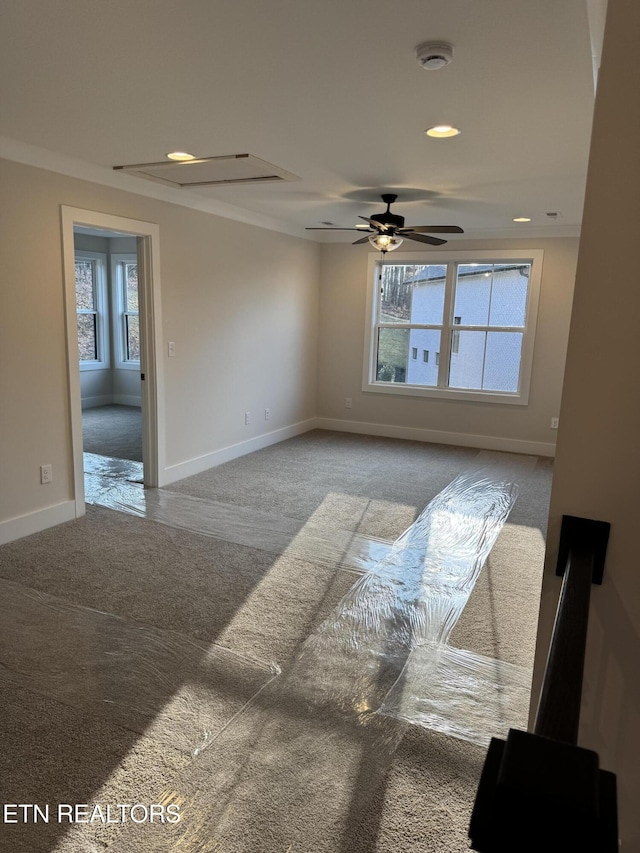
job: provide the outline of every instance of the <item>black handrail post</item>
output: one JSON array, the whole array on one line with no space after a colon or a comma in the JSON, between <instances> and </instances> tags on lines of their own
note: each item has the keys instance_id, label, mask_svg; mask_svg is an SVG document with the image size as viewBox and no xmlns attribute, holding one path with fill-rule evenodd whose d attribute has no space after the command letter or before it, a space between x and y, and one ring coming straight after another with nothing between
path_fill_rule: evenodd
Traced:
<instances>
[{"instance_id":1,"label":"black handrail post","mask_svg":"<svg viewBox=\"0 0 640 853\"><path fill-rule=\"evenodd\" d=\"M597 753L577 746L577 742L591 585L602 581L609 530L609 523L568 516L563 516L556 573L564 576L533 733L510 729L506 741L492 737L479 785L469 828L472 848L480 853L506 853L516 849L522 853L563 853L578 849L583 853L616 853L618 846L615 774L600 770Z\"/></svg>"},{"instance_id":2,"label":"black handrail post","mask_svg":"<svg viewBox=\"0 0 640 853\"><path fill-rule=\"evenodd\" d=\"M563 579L535 722L534 734L571 744L577 745L591 588L593 582L601 586L604 570L604 563L610 527L609 523L563 515L556 570Z\"/></svg>"},{"instance_id":3,"label":"black handrail post","mask_svg":"<svg viewBox=\"0 0 640 853\"><path fill-rule=\"evenodd\" d=\"M549 675L543 681L534 727L534 734L577 745L589 606L591 589L593 560L588 550L576 547L571 550L564 576L545 672ZM554 679L553 673L559 673Z\"/></svg>"}]
</instances>

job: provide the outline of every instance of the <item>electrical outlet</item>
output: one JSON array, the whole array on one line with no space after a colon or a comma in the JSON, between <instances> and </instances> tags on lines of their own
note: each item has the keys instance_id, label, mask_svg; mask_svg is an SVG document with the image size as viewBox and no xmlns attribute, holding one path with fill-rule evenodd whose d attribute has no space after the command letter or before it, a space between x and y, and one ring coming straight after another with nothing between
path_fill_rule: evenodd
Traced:
<instances>
[{"instance_id":1,"label":"electrical outlet","mask_svg":"<svg viewBox=\"0 0 640 853\"><path fill-rule=\"evenodd\" d=\"M245 425L249 425L251 421L251 413L249 412L245 412Z\"/></svg>"},{"instance_id":2,"label":"electrical outlet","mask_svg":"<svg viewBox=\"0 0 640 853\"><path fill-rule=\"evenodd\" d=\"M269 408L265 408L264 413L264 417L265 421L269 421L270 419L270 410Z\"/></svg>"},{"instance_id":3,"label":"electrical outlet","mask_svg":"<svg viewBox=\"0 0 640 853\"><path fill-rule=\"evenodd\" d=\"M345 400L345 408L350 409L352 408L352 398L348 397L346 397Z\"/></svg>"},{"instance_id":4,"label":"electrical outlet","mask_svg":"<svg viewBox=\"0 0 640 853\"><path fill-rule=\"evenodd\" d=\"M171 341L169 342L168 343L168 356L171 357L175 357L175 342Z\"/></svg>"},{"instance_id":5,"label":"electrical outlet","mask_svg":"<svg viewBox=\"0 0 640 853\"><path fill-rule=\"evenodd\" d=\"M559 418L554 416L551 420L551 429L558 429L559 425Z\"/></svg>"},{"instance_id":6,"label":"electrical outlet","mask_svg":"<svg viewBox=\"0 0 640 853\"><path fill-rule=\"evenodd\" d=\"M52 464L40 465L40 470L41 484L51 483L53 478L52 473Z\"/></svg>"}]
</instances>

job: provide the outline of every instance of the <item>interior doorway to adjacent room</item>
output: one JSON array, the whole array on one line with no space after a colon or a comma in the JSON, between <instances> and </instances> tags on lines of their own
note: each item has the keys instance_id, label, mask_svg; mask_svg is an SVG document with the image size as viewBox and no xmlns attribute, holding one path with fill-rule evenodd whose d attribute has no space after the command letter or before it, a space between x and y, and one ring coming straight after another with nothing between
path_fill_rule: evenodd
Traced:
<instances>
[{"instance_id":1,"label":"interior doorway to adjacent room","mask_svg":"<svg viewBox=\"0 0 640 853\"><path fill-rule=\"evenodd\" d=\"M91 500L85 475L108 478L107 482L139 483L149 487L160 485L163 458L159 411L162 404L158 375L161 365L156 350L160 327L159 306L157 226L104 214L62 207L70 401L77 516L84 513L85 499Z\"/></svg>"}]
</instances>

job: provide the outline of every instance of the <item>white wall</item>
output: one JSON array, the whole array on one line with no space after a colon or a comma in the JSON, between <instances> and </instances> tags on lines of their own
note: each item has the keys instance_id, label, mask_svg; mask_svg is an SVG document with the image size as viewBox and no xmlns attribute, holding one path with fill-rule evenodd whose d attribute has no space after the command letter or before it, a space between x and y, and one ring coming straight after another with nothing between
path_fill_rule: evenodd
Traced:
<instances>
[{"instance_id":1,"label":"white wall","mask_svg":"<svg viewBox=\"0 0 640 853\"><path fill-rule=\"evenodd\" d=\"M602 586L593 586L592 590L579 743L600 753L601 766L617 774L622 851L640 851L640 676L640 560L639 556L640 408L639 385L640 358L638 257L640 186L640 112L635 81L640 80L640 4L635 0L610 0L596 103L588 178L550 511L548 549L543 586L535 675L536 693L543 671L560 582L553 574L561 516L567 514L611 522L611 533Z\"/></svg>"},{"instance_id":2,"label":"white wall","mask_svg":"<svg viewBox=\"0 0 640 853\"><path fill-rule=\"evenodd\" d=\"M61 204L159 224L164 366L166 423L166 458L173 478L189 473L189 464L206 466L217 452L238 444L235 453L273 432L300 429L315 415L319 249L313 242L9 161L0 161L2 204L0 247L3 264L0 305L4 333L0 337L0 448L0 540L13 530L22 535L36 529L39 521L54 523L67 516L73 496L60 217ZM54 481L40 486L39 465L53 464ZM176 358L166 358L168 340L176 342ZM249 426L244 425L245 410L256 416ZM271 420L264 422L263 410L270 408Z\"/></svg>"},{"instance_id":3,"label":"white wall","mask_svg":"<svg viewBox=\"0 0 640 853\"><path fill-rule=\"evenodd\" d=\"M365 246L325 244L322 249L320 325L320 355L318 379L318 414L325 426L418 439L553 455L556 432L550 429L551 417L558 416L578 247L578 238L477 241L452 240L450 246L458 250L544 249L544 260L529 405L519 406L375 394L361 391L366 303L368 250ZM415 249L421 263L428 263L429 252ZM352 410L345 410L345 397L352 398Z\"/></svg>"}]
</instances>

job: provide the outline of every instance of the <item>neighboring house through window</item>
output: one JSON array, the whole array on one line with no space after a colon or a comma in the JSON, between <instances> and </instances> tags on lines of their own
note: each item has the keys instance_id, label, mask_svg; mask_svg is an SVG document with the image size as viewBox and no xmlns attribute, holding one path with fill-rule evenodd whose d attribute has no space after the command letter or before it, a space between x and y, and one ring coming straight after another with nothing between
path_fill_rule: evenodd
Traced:
<instances>
[{"instance_id":1,"label":"neighboring house through window","mask_svg":"<svg viewBox=\"0 0 640 853\"><path fill-rule=\"evenodd\" d=\"M373 259L367 333L363 390L387 393L445 397L492 402L527 404L542 260L542 250L535 250L521 257L485 252L452 254L448 257L429 254L424 263L416 263L416 255L396 257L383 263ZM419 348L423 350L423 361L415 359ZM435 359L429 360L429 350L435 351Z\"/></svg>"}]
</instances>

